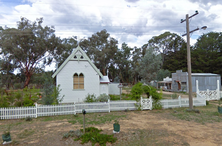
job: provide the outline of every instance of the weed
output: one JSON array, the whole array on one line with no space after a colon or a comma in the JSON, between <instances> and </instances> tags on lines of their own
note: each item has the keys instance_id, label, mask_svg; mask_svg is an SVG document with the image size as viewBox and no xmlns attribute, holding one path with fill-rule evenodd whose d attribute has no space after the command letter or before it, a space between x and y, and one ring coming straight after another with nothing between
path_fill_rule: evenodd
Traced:
<instances>
[{"instance_id":1,"label":"weed","mask_svg":"<svg viewBox=\"0 0 222 146\"><path fill-rule=\"evenodd\" d=\"M73 131L75 130L70 130L70 131L64 134L63 133L63 138L73 137L78 138L80 138L83 134L81 130L79 130Z\"/></svg>"},{"instance_id":2,"label":"weed","mask_svg":"<svg viewBox=\"0 0 222 146\"><path fill-rule=\"evenodd\" d=\"M97 143L99 143L99 145L104 146L106 146L107 141L108 142L112 143L116 142L117 138L113 137L113 135L102 134L98 133L102 131L103 130L100 130L94 127L89 127L85 129L86 133L79 138L74 139L75 141L80 140L82 141L81 144L87 143L87 142L91 141L93 146Z\"/></svg>"},{"instance_id":3,"label":"weed","mask_svg":"<svg viewBox=\"0 0 222 146\"><path fill-rule=\"evenodd\" d=\"M198 107L199 110L195 109L190 112L190 111L185 108L177 108L176 111L177 111L176 113L172 113L173 116L178 118L182 120L191 121L192 121L203 124L207 123L220 122L222 121L222 116L217 112L216 107L215 105L211 104L210 105L202 107Z\"/></svg>"},{"instance_id":4,"label":"weed","mask_svg":"<svg viewBox=\"0 0 222 146\"><path fill-rule=\"evenodd\" d=\"M20 139L25 138L33 134L34 134L35 131L31 129L31 130L26 129L17 135L19 139L20 138L22 138Z\"/></svg>"},{"instance_id":5,"label":"weed","mask_svg":"<svg viewBox=\"0 0 222 146\"><path fill-rule=\"evenodd\" d=\"M137 110L140 111L142 110L142 107L140 103L136 103L134 104Z\"/></svg>"},{"instance_id":6,"label":"weed","mask_svg":"<svg viewBox=\"0 0 222 146\"><path fill-rule=\"evenodd\" d=\"M25 118L25 121L32 121L32 118L28 116L28 117Z\"/></svg>"},{"instance_id":7,"label":"weed","mask_svg":"<svg viewBox=\"0 0 222 146\"><path fill-rule=\"evenodd\" d=\"M113 114L109 113L111 114L88 114L85 119L86 119L85 122L86 120L86 124L96 125L103 124L107 122L112 122L110 121L121 119L119 118L124 118L126 117L125 113L121 114L122 115L117 115ZM76 124L76 123L83 124L83 118L82 116L78 116L68 120L69 123Z\"/></svg>"}]
</instances>

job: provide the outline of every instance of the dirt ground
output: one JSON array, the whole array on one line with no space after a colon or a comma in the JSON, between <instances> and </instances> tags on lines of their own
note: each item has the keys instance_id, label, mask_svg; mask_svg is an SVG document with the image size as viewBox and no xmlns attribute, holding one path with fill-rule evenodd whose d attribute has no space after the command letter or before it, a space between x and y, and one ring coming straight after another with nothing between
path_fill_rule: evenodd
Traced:
<instances>
[{"instance_id":1,"label":"dirt ground","mask_svg":"<svg viewBox=\"0 0 222 146\"><path fill-rule=\"evenodd\" d=\"M151 111L132 111L124 113L128 116L120 121L121 130L120 133L114 135L119 139L113 145L154 145L179 145L202 146L222 146L222 123L215 122L211 123L201 124L190 121L179 120L175 118L168 118L166 113L157 112ZM70 130L75 130L80 129L82 125L78 124L73 124L69 123L65 118L64 120L46 121L42 122L42 121L34 119L33 121L21 124L18 120L0 120L0 127L10 122L16 125L11 130L12 139L14 140L14 144L9 145L17 145L21 146L26 145L41 146L59 146L68 145L81 146L80 141L74 141L73 138L63 139L62 137L64 133ZM98 125L93 125L93 126L103 130L103 133L112 134L113 131L112 122L107 122L109 123ZM164 143L157 144L160 137ZM142 143L132 143L139 140L136 139L141 139ZM90 146L91 142L83 145L86 146ZM24 133L25 128L29 130ZM23 137L18 135L22 133ZM108 113L100 113L103 114L110 114Z\"/></svg>"}]
</instances>

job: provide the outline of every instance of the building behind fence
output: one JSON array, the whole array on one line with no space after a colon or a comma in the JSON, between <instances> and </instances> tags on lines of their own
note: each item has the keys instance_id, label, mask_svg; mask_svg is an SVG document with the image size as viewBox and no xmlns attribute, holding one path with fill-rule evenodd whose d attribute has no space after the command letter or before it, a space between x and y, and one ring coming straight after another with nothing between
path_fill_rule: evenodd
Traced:
<instances>
[{"instance_id":1,"label":"building behind fence","mask_svg":"<svg viewBox=\"0 0 222 146\"><path fill-rule=\"evenodd\" d=\"M36 106L30 107L16 107L4 108L0 108L0 119L19 119L29 117L35 118L43 116L67 115L72 114L81 113L83 109L85 109L87 113L104 112L116 111L133 110L137 110L138 105L137 107L135 104L139 105L140 103L143 110L144 109L152 109L152 101L151 97L148 99L143 99L142 97L140 102L132 101L113 101L94 103L76 103L60 105L40 105L36 104ZM159 101L162 103L163 108L187 107L189 107L189 99L187 98L183 98L179 97L178 99L167 99ZM196 106L205 106L206 104L206 99L198 95L197 98L193 98L193 105Z\"/></svg>"}]
</instances>

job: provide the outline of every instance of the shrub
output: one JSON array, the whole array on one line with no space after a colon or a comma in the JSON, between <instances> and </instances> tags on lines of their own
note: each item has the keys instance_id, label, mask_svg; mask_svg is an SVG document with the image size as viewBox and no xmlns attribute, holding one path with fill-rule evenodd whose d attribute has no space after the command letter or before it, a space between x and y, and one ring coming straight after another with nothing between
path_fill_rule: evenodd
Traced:
<instances>
[{"instance_id":1,"label":"shrub","mask_svg":"<svg viewBox=\"0 0 222 146\"><path fill-rule=\"evenodd\" d=\"M142 83L139 82L133 86L131 91L132 97L136 99L137 100L139 100L141 95L142 95L143 91L142 87Z\"/></svg>"},{"instance_id":2,"label":"shrub","mask_svg":"<svg viewBox=\"0 0 222 146\"><path fill-rule=\"evenodd\" d=\"M32 121L32 118L28 116L28 117L25 118L25 121Z\"/></svg>"},{"instance_id":3,"label":"shrub","mask_svg":"<svg viewBox=\"0 0 222 146\"><path fill-rule=\"evenodd\" d=\"M136 103L134 104L137 110L140 111L142 110L142 105L140 103Z\"/></svg>"},{"instance_id":4,"label":"shrub","mask_svg":"<svg viewBox=\"0 0 222 146\"><path fill-rule=\"evenodd\" d=\"M153 109L160 110L162 109L162 105L160 101L156 100L154 100L152 106Z\"/></svg>"},{"instance_id":5,"label":"shrub","mask_svg":"<svg viewBox=\"0 0 222 146\"><path fill-rule=\"evenodd\" d=\"M110 100L120 100L120 96L118 95L108 95L110 96Z\"/></svg>"},{"instance_id":6,"label":"shrub","mask_svg":"<svg viewBox=\"0 0 222 146\"><path fill-rule=\"evenodd\" d=\"M0 97L0 107L9 107L9 104L6 98L7 97L2 97L4 96Z\"/></svg>"},{"instance_id":7,"label":"shrub","mask_svg":"<svg viewBox=\"0 0 222 146\"><path fill-rule=\"evenodd\" d=\"M82 144L86 143L90 141L92 142L92 145L96 145L94 144L99 143L99 145L104 146L105 146L107 142L113 143L116 142L117 138L113 137L113 135L102 134L98 133L103 130L100 130L94 127L89 127L85 129L85 131L86 133L79 138L75 139L75 141L78 140L82 139L80 140L82 141L81 144ZM81 130L82 132L82 129Z\"/></svg>"},{"instance_id":8,"label":"shrub","mask_svg":"<svg viewBox=\"0 0 222 146\"><path fill-rule=\"evenodd\" d=\"M108 102L108 99L110 99L109 95L105 94L102 94L98 97L97 97L96 101L101 102Z\"/></svg>"},{"instance_id":9,"label":"shrub","mask_svg":"<svg viewBox=\"0 0 222 146\"><path fill-rule=\"evenodd\" d=\"M179 96L175 93L171 95L172 99L177 99L178 97Z\"/></svg>"},{"instance_id":10,"label":"shrub","mask_svg":"<svg viewBox=\"0 0 222 146\"><path fill-rule=\"evenodd\" d=\"M93 94L89 95L91 94L88 94L85 99L84 102L96 102L96 96Z\"/></svg>"},{"instance_id":11,"label":"shrub","mask_svg":"<svg viewBox=\"0 0 222 146\"><path fill-rule=\"evenodd\" d=\"M30 100L27 96L26 98L24 98L23 102L23 106L34 106L34 101Z\"/></svg>"},{"instance_id":12,"label":"shrub","mask_svg":"<svg viewBox=\"0 0 222 146\"><path fill-rule=\"evenodd\" d=\"M84 134L79 130L75 130L77 131L71 130L70 131L64 134L63 133L63 138L73 137L78 138L79 138Z\"/></svg>"},{"instance_id":13,"label":"shrub","mask_svg":"<svg viewBox=\"0 0 222 146\"><path fill-rule=\"evenodd\" d=\"M157 100L157 101L161 99L162 99L162 95L161 94L157 92L156 88L155 88L151 86L144 85L142 86L144 93L148 94L147 95L147 98L149 98L149 96L152 96L152 99Z\"/></svg>"}]
</instances>

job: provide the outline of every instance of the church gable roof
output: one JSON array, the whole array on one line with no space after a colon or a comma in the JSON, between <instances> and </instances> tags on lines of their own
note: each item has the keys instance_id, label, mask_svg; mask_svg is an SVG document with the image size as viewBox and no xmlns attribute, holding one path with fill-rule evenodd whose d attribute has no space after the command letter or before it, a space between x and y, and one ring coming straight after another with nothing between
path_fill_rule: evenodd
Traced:
<instances>
[{"instance_id":1,"label":"church gable roof","mask_svg":"<svg viewBox=\"0 0 222 146\"><path fill-rule=\"evenodd\" d=\"M80 61L84 60L89 62L89 63L93 68L100 76L100 77L104 77L103 76L99 70L92 62L86 54L81 48L79 45L72 53L62 64L56 71L52 76L54 78L63 68L69 61Z\"/></svg>"}]
</instances>

